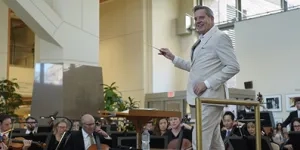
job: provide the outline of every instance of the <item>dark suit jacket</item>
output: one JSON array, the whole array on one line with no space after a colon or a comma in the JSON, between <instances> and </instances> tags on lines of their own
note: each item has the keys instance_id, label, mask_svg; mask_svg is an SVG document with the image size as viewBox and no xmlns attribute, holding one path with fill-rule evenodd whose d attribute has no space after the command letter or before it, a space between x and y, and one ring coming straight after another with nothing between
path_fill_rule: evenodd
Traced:
<instances>
[{"instance_id":1,"label":"dark suit jacket","mask_svg":"<svg viewBox=\"0 0 300 150\"><path fill-rule=\"evenodd\" d=\"M227 130L222 130L221 132L221 136L223 140L224 140L226 136Z\"/></svg>"},{"instance_id":2,"label":"dark suit jacket","mask_svg":"<svg viewBox=\"0 0 300 150\"><path fill-rule=\"evenodd\" d=\"M285 127L290 124L293 120L293 119L298 118L298 111L297 110L295 111L290 112L289 116L288 117L282 124L283 127ZM291 131L294 131L293 125L290 125L291 129Z\"/></svg>"},{"instance_id":3,"label":"dark suit jacket","mask_svg":"<svg viewBox=\"0 0 300 150\"><path fill-rule=\"evenodd\" d=\"M69 138L67 139L66 144L64 148L64 150L85 150L84 140L83 137L81 129L80 131L75 131L71 132L71 134ZM103 136L101 134L94 132L93 134L95 138L95 140L97 143L96 136L99 137L100 141L100 143L98 144L104 143L105 145L105 140Z\"/></svg>"}]
</instances>

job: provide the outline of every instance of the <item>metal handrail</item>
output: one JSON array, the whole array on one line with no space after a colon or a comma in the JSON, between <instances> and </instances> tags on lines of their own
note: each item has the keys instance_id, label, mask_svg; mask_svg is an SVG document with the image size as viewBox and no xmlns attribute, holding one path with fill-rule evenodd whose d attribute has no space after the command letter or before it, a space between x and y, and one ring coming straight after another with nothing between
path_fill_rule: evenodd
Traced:
<instances>
[{"instance_id":1,"label":"metal handrail","mask_svg":"<svg viewBox=\"0 0 300 150\"><path fill-rule=\"evenodd\" d=\"M197 150L202 150L202 107L202 103L211 104L216 104L235 105L254 106L255 108L255 115L256 137L256 150L261 150L261 136L260 109L260 103L257 101L247 101L233 100L225 99L227 100L221 99L202 98L196 98L195 102L196 104L196 134L197 146Z\"/></svg>"}]
</instances>

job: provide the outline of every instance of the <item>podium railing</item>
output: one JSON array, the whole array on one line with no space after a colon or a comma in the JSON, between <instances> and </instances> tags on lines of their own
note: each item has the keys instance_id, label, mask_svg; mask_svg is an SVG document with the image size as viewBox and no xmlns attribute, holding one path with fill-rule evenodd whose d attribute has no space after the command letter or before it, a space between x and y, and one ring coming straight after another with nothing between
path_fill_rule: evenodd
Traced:
<instances>
[{"instance_id":1,"label":"podium railing","mask_svg":"<svg viewBox=\"0 0 300 150\"><path fill-rule=\"evenodd\" d=\"M197 150L202 150L202 107L202 103L211 104L217 104L234 105L253 106L254 106L255 110L255 124L256 132L255 130L256 136L256 150L261 150L261 131L260 112L260 103L257 101L251 101L237 100L233 100L225 99L227 100L219 99L201 98L196 98L195 102L196 104L196 130Z\"/></svg>"}]
</instances>

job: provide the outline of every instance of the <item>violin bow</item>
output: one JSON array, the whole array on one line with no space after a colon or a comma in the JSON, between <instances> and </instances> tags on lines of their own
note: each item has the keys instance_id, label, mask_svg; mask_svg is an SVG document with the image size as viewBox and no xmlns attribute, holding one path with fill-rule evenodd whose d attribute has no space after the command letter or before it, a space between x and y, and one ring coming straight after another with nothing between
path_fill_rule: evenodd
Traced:
<instances>
[{"instance_id":1,"label":"violin bow","mask_svg":"<svg viewBox=\"0 0 300 150\"><path fill-rule=\"evenodd\" d=\"M13 132L11 132L11 134L9 136L8 140L8 144L9 146L11 144L11 140ZM15 126L14 121L13 119L12 124L12 128L9 130L5 132L9 132L14 130L14 124Z\"/></svg>"}]
</instances>

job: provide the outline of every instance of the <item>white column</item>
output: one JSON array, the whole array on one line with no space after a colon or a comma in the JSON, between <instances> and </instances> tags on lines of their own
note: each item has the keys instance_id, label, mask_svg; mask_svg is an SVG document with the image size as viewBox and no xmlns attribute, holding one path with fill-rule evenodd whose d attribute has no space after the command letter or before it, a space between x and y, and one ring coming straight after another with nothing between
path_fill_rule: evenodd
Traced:
<instances>
[{"instance_id":1,"label":"white column","mask_svg":"<svg viewBox=\"0 0 300 150\"><path fill-rule=\"evenodd\" d=\"M9 29L8 25L9 21L8 14L8 9L7 5L4 4L3 1L0 1L0 37L0 80L5 79L7 78L8 54L8 35Z\"/></svg>"},{"instance_id":2,"label":"white column","mask_svg":"<svg viewBox=\"0 0 300 150\"><path fill-rule=\"evenodd\" d=\"M52 4L50 0L45 1L43 0L32 0L28 1L20 0L4 0L9 7L35 32L38 38L36 40L36 49L37 53L36 60L45 63L54 63L56 62L78 64L94 66L99 66L99 0L52 0Z\"/></svg>"}]
</instances>

